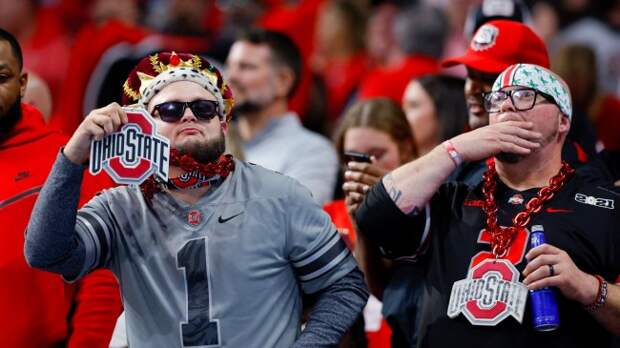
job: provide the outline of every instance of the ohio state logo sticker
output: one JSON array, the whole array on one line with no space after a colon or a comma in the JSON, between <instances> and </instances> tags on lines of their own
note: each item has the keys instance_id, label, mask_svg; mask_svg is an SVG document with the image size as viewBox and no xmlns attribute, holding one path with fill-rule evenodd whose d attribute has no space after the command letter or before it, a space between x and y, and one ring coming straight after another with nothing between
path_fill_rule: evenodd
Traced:
<instances>
[{"instance_id":1,"label":"ohio state logo sticker","mask_svg":"<svg viewBox=\"0 0 620 348\"><path fill-rule=\"evenodd\" d=\"M89 170L91 174L95 175L104 170L119 184L131 184L138 185L152 175L156 175L164 181L168 180L170 146L168 139L158 135L155 122L145 109L139 108L123 108L127 114L128 122L117 132L111 134L100 140L93 140L91 144Z\"/></svg>"},{"instance_id":2,"label":"ohio state logo sticker","mask_svg":"<svg viewBox=\"0 0 620 348\"><path fill-rule=\"evenodd\" d=\"M512 315L520 324L522 321L528 294L527 286L519 282L519 273L512 263L504 259L487 259L470 270L467 278L454 283L451 294L447 314L450 318L454 318L462 312L472 325L487 326L495 326L506 318Z\"/></svg>"},{"instance_id":3,"label":"ohio state logo sticker","mask_svg":"<svg viewBox=\"0 0 620 348\"><path fill-rule=\"evenodd\" d=\"M524 200L524 199L523 195L519 194L515 194L509 198L508 203L511 204L515 205L519 205L523 204Z\"/></svg>"},{"instance_id":4,"label":"ohio state logo sticker","mask_svg":"<svg viewBox=\"0 0 620 348\"><path fill-rule=\"evenodd\" d=\"M496 42L497 38L499 34L499 29L491 24L486 24L480 27L472 39L470 44L471 48L475 51L482 51L490 48L494 46Z\"/></svg>"}]
</instances>

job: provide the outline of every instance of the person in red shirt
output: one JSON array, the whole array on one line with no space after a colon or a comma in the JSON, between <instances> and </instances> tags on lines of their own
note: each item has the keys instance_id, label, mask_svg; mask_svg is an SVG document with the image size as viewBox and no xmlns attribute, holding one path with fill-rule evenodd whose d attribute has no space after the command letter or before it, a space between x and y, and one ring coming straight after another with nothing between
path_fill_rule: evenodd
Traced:
<instances>
[{"instance_id":1,"label":"person in red shirt","mask_svg":"<svg viewBox=\"0 0 620 348\"><path fill-rule=\"evenodd\" d=\"M327 2L322 6L314 28L315 33L314 37L315 43L313 52L310 61L313 72L320 77L325 86L327 109L327 120L329 125L328 129L332 129L349 101L354 95L361 80L367 73L369 66L368 58L364 46L364 28L365 16L361 9L355 4L344 1Z\"/></svg>"},{"instance_id":2,"label":"person in red shirt","mask_svg":"<svg viewBox=\"0 0 620 348\"><path fill-rule=\"evenodd\" d=\"M358 92L358 98L363 100L376 97L388 97L397 103L401 102L406 87L410 80L428 74L438 73L440 69L438 59L442 54L448 26L448 21L442 11L436 8L425 5L417 5L406 10L399 14L395 21L393 30L400 49L400 58L392 58L392 63L387 66L377 68L369 72L367 76L362 80Z\"/></svg>"},{"instance_id":3,"label":"person in red shirt","mask_svg":"<svg viewBox=\"0 0 620 348\"><path fill-rule=\"evenodd\" d=\"M68 141L65 137L46 128L42 114L33 107L20 102L27 86L27 74L22 71L23 61L20 46L11 34L0 28L0 169L0 237L0 326L3 332L0 347L107 347L117 317L121 307L117 282L110 272L94 272L79 282L69 285L56 275L32 269L27 264L23 255L25 230L36 198L58 153L60 146ZM87 177L80 199L83 204L98 191L111 185L109 179Z\"/></svg>"},{"instance_id":4,"label":"person in red shirt","mask_svg":"<svg viewBox=\"0 0 620 348\"><path fill-rule=\"evenodd\" d=\"M29 72L35 72L50 88L52 99L56 106L60 96L64 93L63 84L68 68L69 54L72 43L72 39L58 10L39 1L30 0L1 2L0 27L14 35L18 40L23 53L25 70Z\"/></svg>"},{"instance_id":5,"label":"person in red shirt","mask_svg":"<svg viewBox=\"0 0 620 348\"><path fill-rule=\"evenodd\" d=\"M447 68L458 65L465 65L467 72L464 93L469 114L469 125L472 130L489 124L489 116L483 107L482 95L491 91L492 84L500 73L510 65L518 63L527 63L539 65L546 68L550 67L547 49L542 39L530 28L526 25L516 21L500 19L487 22L478 28L470 42L466 51L463 55L448 58L441 63L442 67Z\"/></svg>"}]
</instances>

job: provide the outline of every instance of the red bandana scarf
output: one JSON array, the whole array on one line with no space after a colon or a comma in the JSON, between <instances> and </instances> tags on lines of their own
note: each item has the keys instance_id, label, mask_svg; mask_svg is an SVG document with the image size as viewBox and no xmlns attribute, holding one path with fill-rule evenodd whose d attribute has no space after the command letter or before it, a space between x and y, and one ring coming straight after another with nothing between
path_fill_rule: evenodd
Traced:
<instances>
[{"instance_id":1,"label":"red bandana scarf","mask_svg":"<svg viewBox=\"0 0 620 348\"><path fill-rule=\"evenodd\" d=\"M217 161L204 164L196 162L191 156L186 154L182 155L177 149L170 150L170 165L178 167L182 169L184 173L178 177L172 178L166 183L159 182L152 176L139 186L143 194L147 199L151 199L155 193L161 191L164 186L173 189L193 189L206 186L216 185L222 182L235 168L235 164L232 155L227 154L219 157Z\"/></svg>"}]
</instances>

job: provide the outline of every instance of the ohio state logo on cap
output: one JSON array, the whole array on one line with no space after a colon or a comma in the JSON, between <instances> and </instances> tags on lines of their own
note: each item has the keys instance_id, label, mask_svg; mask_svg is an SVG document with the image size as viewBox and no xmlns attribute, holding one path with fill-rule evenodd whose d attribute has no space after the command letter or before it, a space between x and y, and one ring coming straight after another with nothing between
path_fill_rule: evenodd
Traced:
<instances>
[{"instance_id":1,"label":"ohio state logo on cap","mask_svg":"<svg viewBox=\"0 0 620 348\"><path fill-rule=\"evenodd\" d=\"M488 49L495 45L497 38L499 34L499 30L496 26L489 24L485 24L478 30L472 39L470 45L472 49L476 51L480 51Z\"/></svg>"},{"instance_id":2,"label":"ohio state logo on cap","mask_svg":"<svg viewBox=\"0 0 620 348\"><path fill-rule=\"evenodd\" d=\"M91 144L89 170L91 174L96 175L103 169L111 176L114 181L120 184L132 184L139 185L150 176L154 174L164 181L168 180L170 146L168 139L162 137L157 134L155 122L145 109L139 108L123 108L127 114L128 122L118 132L112 133L100 140L93 140Z\"/></svg>"},{"instance_id":3,"label":"ohio state logo on cap","mask_svg":"<svg viewBox=\"0 0 620 348\"><path fill-rule=\"evenodd\" d=\"M454 318L462 312L471 324L482 326L494 326L509 316L513 316L518 322L522 322L528 291L526 286L519 282L519 271L506 259L487 259L470 270L467 278L454 283L451 294L447 314L450 318Z\"/></svg>"}]
</instances>

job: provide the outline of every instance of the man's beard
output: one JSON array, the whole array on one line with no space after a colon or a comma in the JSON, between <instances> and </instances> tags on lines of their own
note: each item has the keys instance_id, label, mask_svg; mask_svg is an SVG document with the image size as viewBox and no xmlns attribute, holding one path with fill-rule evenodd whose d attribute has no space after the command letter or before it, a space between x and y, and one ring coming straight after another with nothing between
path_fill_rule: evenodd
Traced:
<instances>
[{"instance_id":1,"label":"man's beard","mask_svg":"<svg viewBox=\"0 0 620 348\"><path fill-rule=\"evenodd\" d=\"M236 115L241 115L245 116L255 114L259 112L263 109L263 106L258 103L257 103L250 101L246 101L238 103L233 107L233 113Z\"/></svg>"},{"instance_id":2,"label":"man's beard","mask_svg":"<svg viewBox=\"0 0 620 348\"><path fill-rule=\"evenodd\" d=\"M4 115L0 116L0 140L8 137L13 129L22 117L21 104L21 98L19 95L16 100L7 111Z\"/></svg>"},{"instance_id":3,"label":"man's beard","mask_svg":"<svg viewBox=\"0 0 620 348\"><path fill-rule=\"evenodd\" d=\"M254 93L251 97L244 93L247 89L243 88L245 89L241 89L241 94L245 94L245 98L242 97L237 100L233 109L233 113L242 116L250 116L259 113L270 105L275 101L276 97L273 88L263 90L262 93Z\"/></svg>"},{"instance_id":4,"label":"man's beard","mask_svg":"<svg viewBox=\"0 0 620 348\"><path fill-rule=\"evenodd\" d=\"M508 164L514 164L520 162L523 158L523 156L512 153L510 153L502 152L495 156L497 160Z\"/></svg>"},{"instance_id":5,"label":"man's beard","mask_svg":"<svg viewBox=\"0 0 620 348\"><path fill-rule=\"evenodd\" d=\"M220 131L220 135L217 139L213 139L206 142L195 142L179 147L178 148L182 155L186 154L191 156L197 163L205 164L217 161L221 155L225 152L226 147L225 138L223 131Z\"/></svg>"},{"instance_id":6,"label":"man's beard","mask_svg":"<svg viewBox=\"0 0 620 348\"><path fill-rule=\"evenodd\" d=\"M495 156L497 160L508 164L515 164L519 162L527 156L510 153L503 152ZM545 138L540 142L540 147L539 149L552 142L556 140L558 136L559 130L556 128L554 132ZM538 149L531 151L530 155L538 151Z\"/></svg>"}]
</instances>

